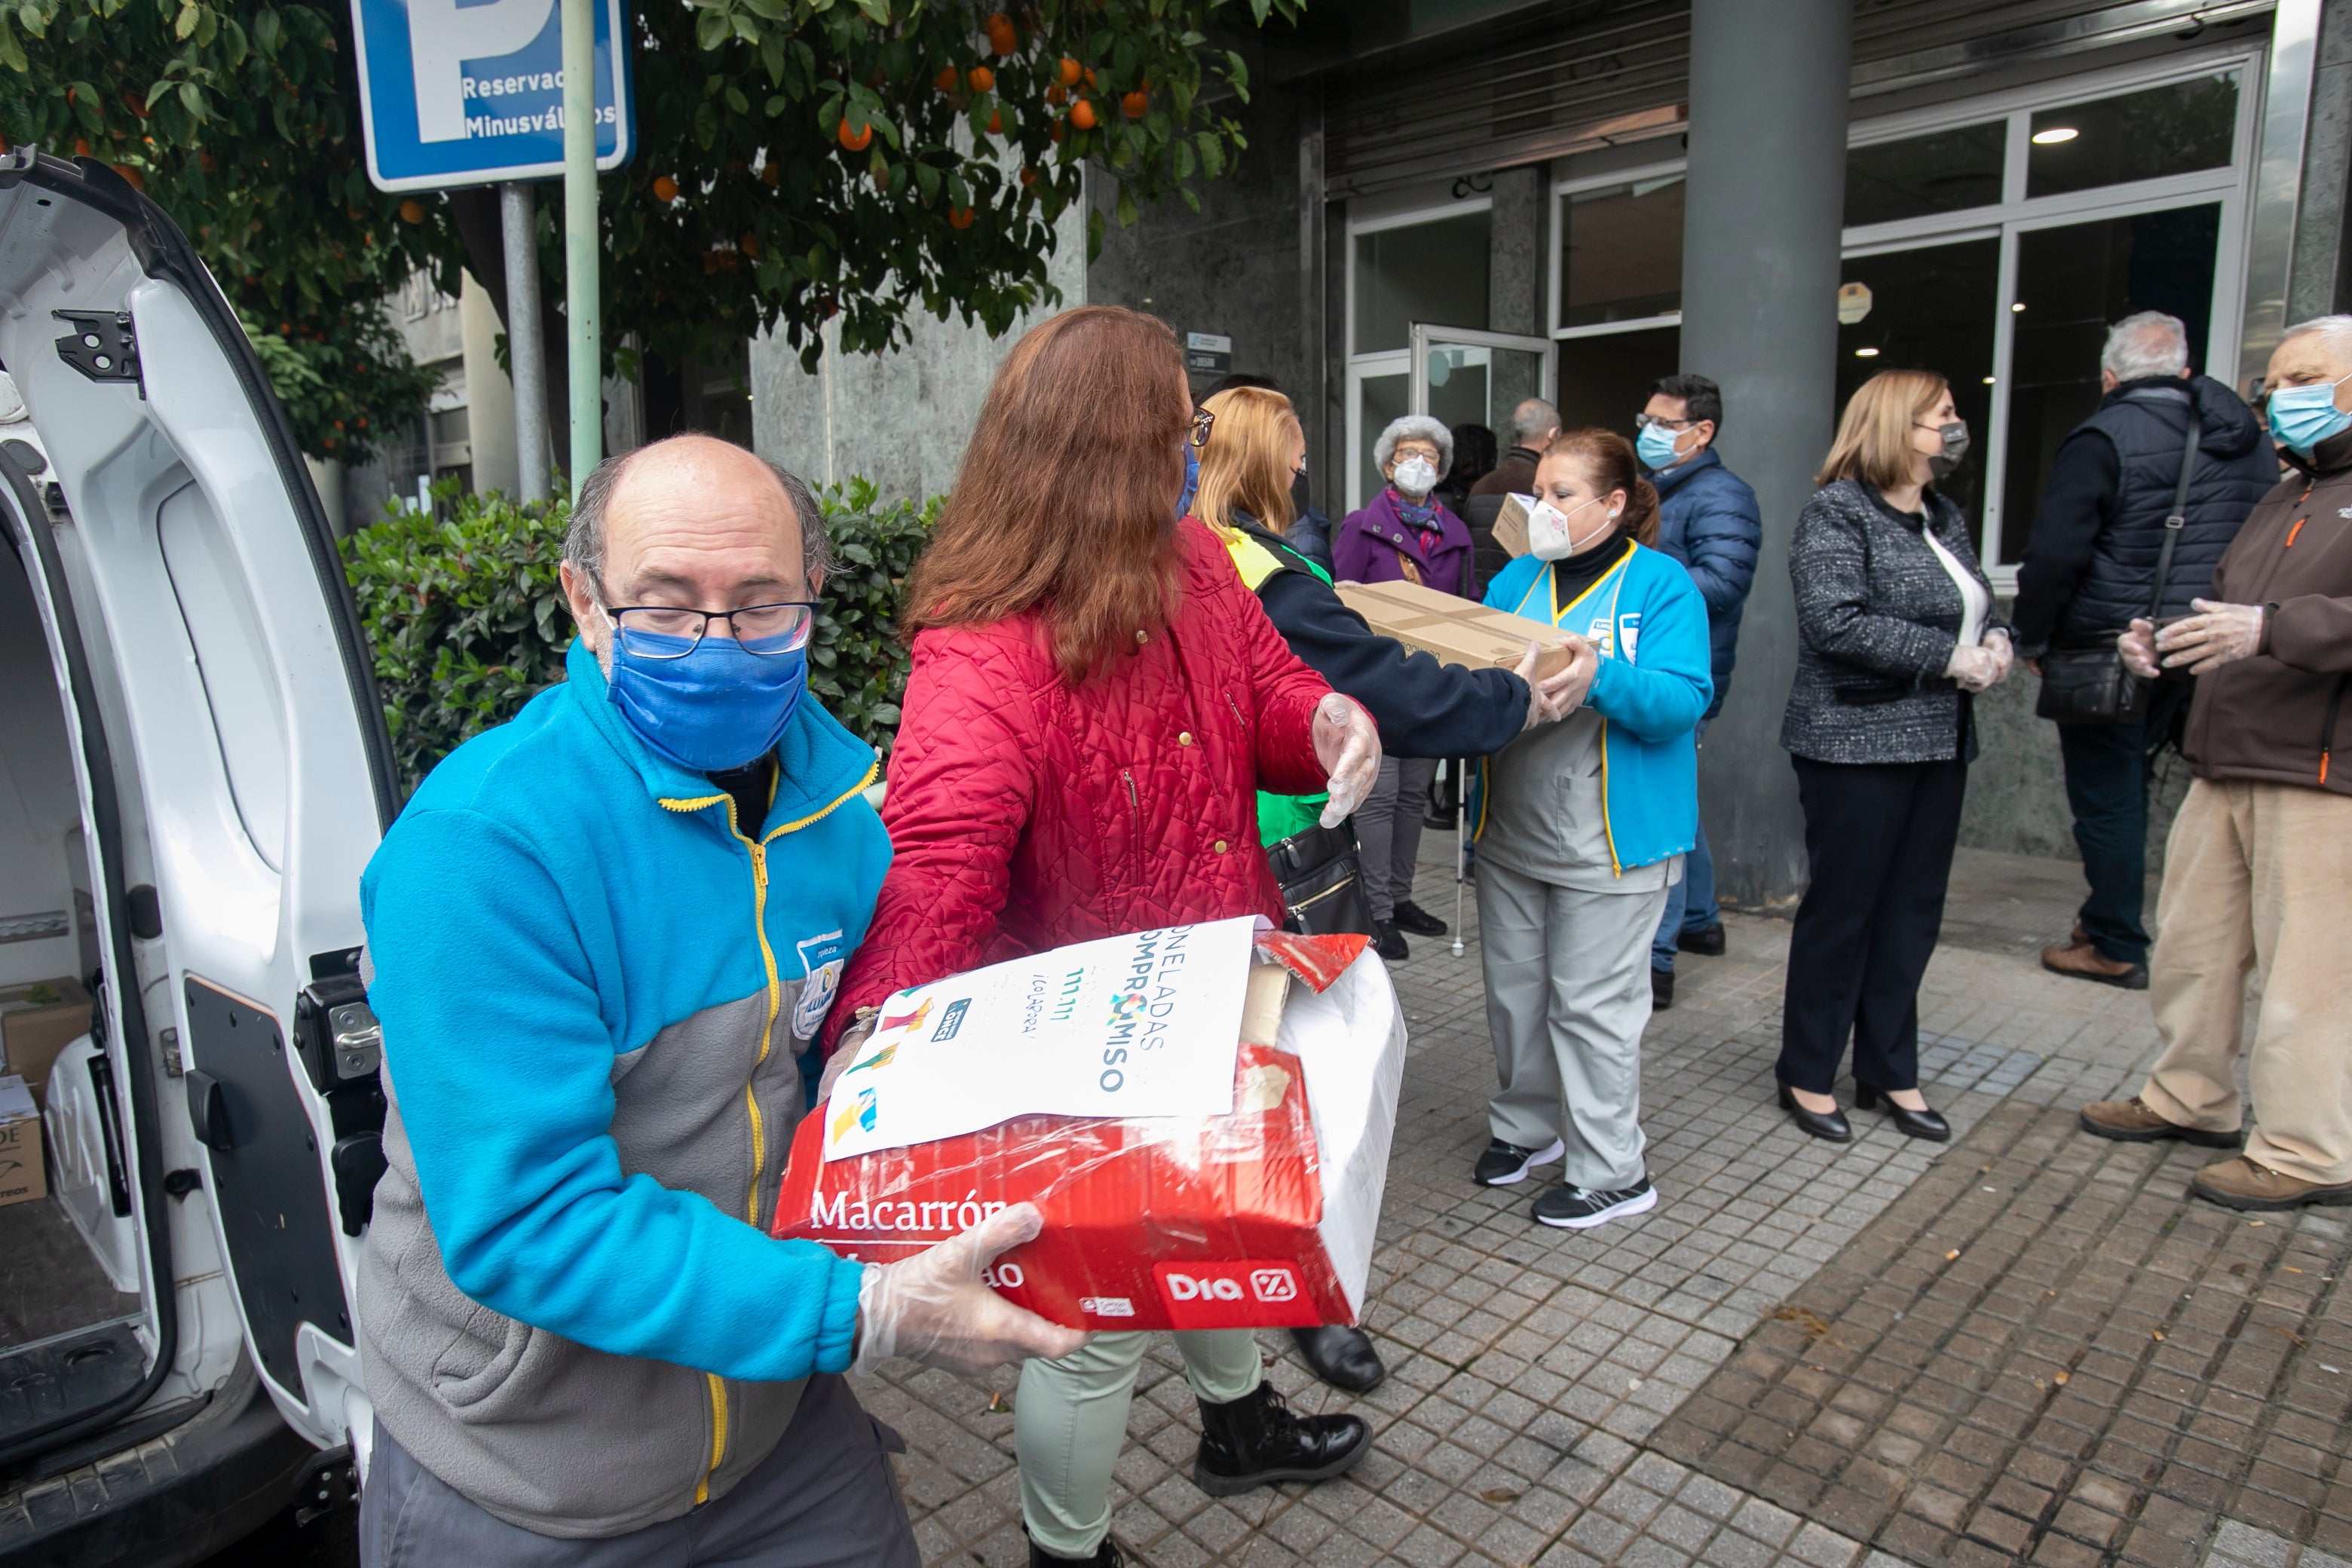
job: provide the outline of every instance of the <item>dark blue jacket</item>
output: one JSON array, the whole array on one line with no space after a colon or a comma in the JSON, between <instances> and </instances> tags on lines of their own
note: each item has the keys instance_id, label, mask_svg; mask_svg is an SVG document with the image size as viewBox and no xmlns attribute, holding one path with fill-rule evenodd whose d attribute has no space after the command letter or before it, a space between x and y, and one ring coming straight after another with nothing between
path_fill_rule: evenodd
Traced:
<instances>
[{"instance_id":1,"label":"dark blue jacket","mask_svg":"<svg viewBox=\"0 0 2352 1568\"><path fill-rule=\"evenodd\" d=\"M2162 615L2186 614L2191 598L2208 596L2214 568L2256 502L2278 482L2277 458L2252 411L2230 387L2208 377L2147 377L2120 385L2058 447L2019 567L2015 616L2021 656L2036 658L2052 647L2105 646L2135 617L2145 616L2179 476L2191 397L2200 424L2183 528L2167 576Z\"/></svg>"},{"instance_id":2,"label":"dark blue jacket","mask_svg":"<svg viewBox=\"0 0 2352 1568\"><path fill-rule=\"evenodd\" d=\"M1661 498L1661 521L1654 547L1684 565L1707 606L1714 697L1706 716L1711 718L1722 708L1734 664L1739 626L1761 549L1760 510L1753 490L1724 466L1711 447L1667 470L1646 473Z\"/></svg>"}]
</instances>

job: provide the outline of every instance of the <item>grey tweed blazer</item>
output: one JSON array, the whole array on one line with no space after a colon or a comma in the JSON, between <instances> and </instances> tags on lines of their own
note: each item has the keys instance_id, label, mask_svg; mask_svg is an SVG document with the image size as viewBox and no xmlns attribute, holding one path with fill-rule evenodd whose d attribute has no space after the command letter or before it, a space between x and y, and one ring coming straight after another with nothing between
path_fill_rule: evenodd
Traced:
<instances>
[{"instance_id":1,"label":"grey tweed blazer","mask_svg":"<svg viewBox=\"0 0 2352 1568\"><path fill-rule=\"evenodd\" d=\"M1923 537L1920 523L1889 508L1872 486L1843 479L1821 488L1802 510L1791 540L1790 560L1800 635L1797 670L1784 716L1781 744L1797 757L1838 763L1897 763L1973 759L1977 750L1968 696L1945 676L1965 611L1961 594ZM1939 542L1982 584L1985 580L1958 506L1930 489L1924 503Z\"/></svg>"}]
</instances>

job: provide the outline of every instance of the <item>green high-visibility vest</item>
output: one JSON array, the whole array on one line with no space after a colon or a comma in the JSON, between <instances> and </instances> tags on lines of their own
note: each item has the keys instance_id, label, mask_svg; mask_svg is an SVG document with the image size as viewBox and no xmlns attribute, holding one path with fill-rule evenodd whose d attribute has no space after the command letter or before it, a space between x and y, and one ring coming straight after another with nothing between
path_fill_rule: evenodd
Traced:
<instances>
[{"instance_id":1,"label":"green high-visibility vest","mask_svg":"<svg viewBox=\"0 0 2352 1568\"><path fill-rule=\"evenodd\" d=\"M1273 545L1242 530L1209 525L1225 545L1244 582L1254 594L1261 592L1262 584L1285 571L1305 571L1330 584L1331 575L1311 560L1286 546ZM1281 795L1260 790L1256 796L1262 843L1270 846L1318 824L1328 795L1323 792L1309 795Z\"/></svg>"}]
</instances>

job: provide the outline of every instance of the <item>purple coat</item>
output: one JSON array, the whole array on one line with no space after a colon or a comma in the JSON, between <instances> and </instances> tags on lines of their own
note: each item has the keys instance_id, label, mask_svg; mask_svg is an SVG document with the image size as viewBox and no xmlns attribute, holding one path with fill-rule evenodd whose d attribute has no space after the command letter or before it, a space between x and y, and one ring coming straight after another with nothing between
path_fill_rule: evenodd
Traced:
<instances>
[{"instance_id":1,"label":"purple coat","mask_svg":"<svg viewBox=\"0 0 2352 1568\"><path fill-rule=\"evenodd\" d=\"M1424 551L1418 528L1401 520L1393 489L1385 489L1369 506L1349 514L1333 532L1331 543L1335 579L1372 584L1407 579L1401 560L1411 559L1423 584L1467 598L1475 598L1472 591L1473 541L1466 524L1440 503L1433 521L1442 534L1434 551Z\"/></svg>"}]
</instances>

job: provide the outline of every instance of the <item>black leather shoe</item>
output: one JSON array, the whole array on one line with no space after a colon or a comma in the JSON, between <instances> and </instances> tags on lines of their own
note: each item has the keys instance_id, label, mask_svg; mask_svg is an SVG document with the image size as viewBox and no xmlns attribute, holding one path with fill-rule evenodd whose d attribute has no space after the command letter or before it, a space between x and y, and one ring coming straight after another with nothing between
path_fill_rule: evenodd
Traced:
<instances>
[{"instance_id":1,"label":"black leather shoe","mask_svg":"<svg viewBox=\"0 0 2352 1568\"><path fill-rule=\"evenodd\" d=\"M1434 937L1447 934L1449 928L1446 922L1430 914L1411 900L1397 902L1392 912L1392 923L1402 931L1417 935Z\"/></svg>"},{"instance_id":2,"label":"black leather shoe","mask_svg":"<svg viewBox=\"0 0 2352 1568\"><path fill-rule=\"evenodd\" d=\"M1834 1142L1843 1143L1852 1142L1851 1127L1843 1111L1835 1109L1825 1113L1810 1110L1797 1103L1787 1084L1780 1084L1778 1089L1778 1102L1782 1109L1788 1111L1798 1127L1810 1135Z\"/></svg>"},{"instance_id":3,"label":"black leather shoe","mask_svg":"<svg viewBox=\"0 0 2352 1568\"><path fill-rule=\"evenodd\" d=\"M1363 1394L1382 1383L1387 1373L1368 1333L1359 1328L1339 1325L1292 1329L1293 1341L1306 1364L1326 1384L1349 1393Z\"/></svg>"},{"instance_id":4,"label":"black leather shoe","mask_svg":"<svg viewBox=\"0 0 2352 1568\"><path fill-rule=\"evenodd\" d=\"M1951 1134L1949 1124L1941 1115L1931 1110L1912 1110L1895 1104L1880 1089L1856 1081L1854 1105L1857 1110L1883 1109L1899 1131L1907 1136L1938 1142L1948 1142Z\"/></svg>"},{"instance_id":5,"label":"black leather shoe","mask_svg":"<svg viewBox=\"0 0 2352 1568\"><path fill-rule=\"evenodd\" d=\"M1107 1536L1093 1555L1083 1559L1065 1558L1047 1552L1032 1541L1028 1542L1028 1558L1030 1568L1124 1568L1129 1561L1112 1539Z\"/></svg>"},{"instance_id":6,"label":"black leather shoe","mask_svg":"<svg viewBox=\"0 0 2352 1568\"><path fill-rule=\"evenodd\" d=\"M1685 931L1677 934L1676 946L1679 951L1707 956L1722 956L1726 952L1726 930L1720 922L1694 931Z\"/></svg>"},{"instance_id":7,"label":"black leather shoe","mask_svg":"<svg viewBox=\"0 0 2352 1568\"><path fill-rule=\"evenodd\" d=\"M1654 967L1651 971L1654 1011L1669 1010L1674 1005L1675 973L1673 970L1662 970Z\"/></svg>"},{"instance_id":8,"label":"black leather shoe","mask_svg":"<svg viewBox=\"0 0 2352 1568\"><path fill-rule=\"evenodd\" d=\"M1321 1481L1346 1473L1370 1452L1370 1431L1362 1418L1348 1415L1302 1416L1294 1414L1270 1383L1263 1382L1253 1394L1226 1404L1200 1403L1202 1430L1193 1474L1197 1487L1211 1496L1232 1496L1280 1481Z\"/></svg>"},{"instance_id":9,"label":"black leather shoe","mask_svg":"<svg viewBox=\"0 0 2352 1568\"><path fill-rule=\"evenodd\" d=\"M1401 963L1410 959L1410 948L1394 921L1376 922L1372 948L1377 954L1389 963Z\"/></svg>"}]
</instances>

